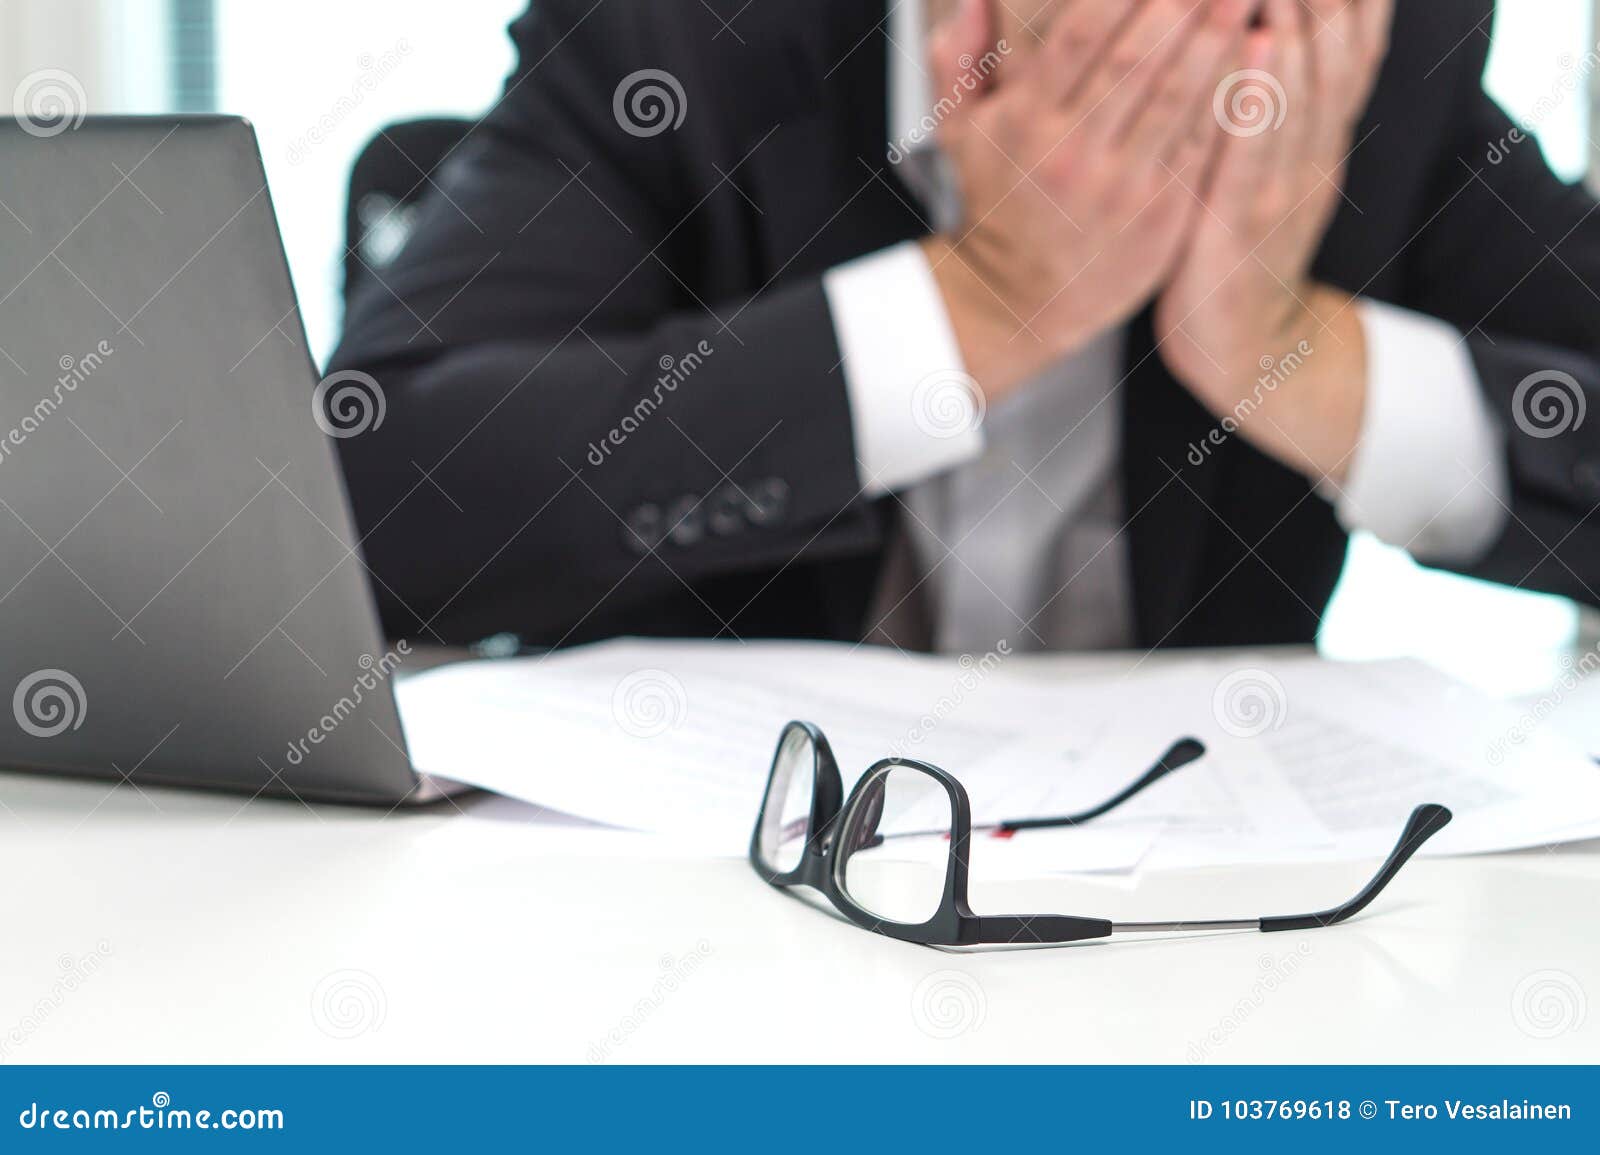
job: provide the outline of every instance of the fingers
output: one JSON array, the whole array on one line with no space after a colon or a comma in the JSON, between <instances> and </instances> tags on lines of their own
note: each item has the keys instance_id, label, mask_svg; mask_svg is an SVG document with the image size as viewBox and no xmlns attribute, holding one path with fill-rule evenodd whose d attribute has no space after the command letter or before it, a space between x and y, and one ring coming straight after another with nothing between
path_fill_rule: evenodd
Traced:
<instances>
[{"instance_id":1,"label":"fingers","mask_svg":"<svg viewBox=\"0 0 1600 1155\"><path fill-rule=\"evenodd\" d=\"M1161 85L1164 73L1170 73L1169 56L1186 47L1192 30L1199 24L1207 6L1191 0L1145 0L1102 54L1100 61L1069 106L1069 115L1082 122L1093 137L1110 140L1123 133L1134 114Z\"/></svg>"},{"instance_id":2,"label":"fingers","mask_svg":"<svg viewBox=\"0 0 1600 1155\"><path fill-rule=\"evenodd\" d=\"M1218 143L1222 136L1222 130L1209 105L1202 103L1192 110L1184 132L1177 138L1162 161L1159 177L1165 181L1178 181L1192 202L1191 215L1197 214L1205 202L1204 191L1209 182L1210 170L1218 151Z\"/></svg>"},{"instance_id":3,"label":"fingers","mask_svg":"<svg viewBox=\"0 0 1600 1155\"><path fill-rule=\"evenodd\" d=\"M1345 109L1351 118L1360 113L1369 98L1372 84L1387 53L1393 22L1394 0L1302 0L1306 7L1319 98L1330 99L1332 107Z\"/></svg>"},{"instance_id":4,"label":"fingers","mask_svg":"<svg viewBox=\"0 0 1600 1155\"><path fill-rule=\"evenodd\" d=\"M1362 65L1367 75L1367 82L1360 96L1360 105L1364 106L1370 98L1373 84L1388 53L1394 18L1394 0L1359 0L1358 12Z\"/></svg>"},{"instance_id":5,"label":"fingers","mask_svg":"<svg viewBox=\"0 0 1600 1155\"><path fill-rule=\"evenodd\" d=\"M1273 74L1280 83L1283 108L1272 113L1275 119L1281 112L1283 120L1281 139L1274 142L1277 176L1291 187L1299 170L1314 159L1321 118L1312 98L1312 37L1315 31L1309 14L1298 0L1265 0L1266 25L1272 32L1277 50L1277 71Z\"/></svg>"},{"instance_id":6,"label":"fingers","mask_svg":"<svg viewBox=\"0 0 1600 1155\"><path fill-rule=\"evenodd\" d=\"M1115 36L1132 18L1139 8L1127 4L1107 3L1102 0L1065 0L1034 63L1039 93L1054 106L1065 106L1081 91ZM1135 0L1135 5L1146 5L1150 0Z\"/></svg>"},{"instance_id":7,"label":"fingers","mask_svg":"<svg viewBox=\"0 0 1600 1155\"><path fill-rule=\"evenodd\" d=\"M1213 172L1207 199L1223 217L1242 221L1276 172L1280 143L1274 128L1283 97L1273 87L1283 66L1277 37L1269 28L1257 28L1246 34L1239 69L1252 76L1241 78L1223 95L1227 101L1238 101L1237 106L1225 104L1217 116L1225 134ZM1230 117L1247 111L1249 119Z\"/></svg>"},{"instance_id":8,"label":"fingers","mask_svg":"<svg viewBox=\"0 0 1600 1155\"><path fill-rule=\"evenodd\" d=\"M976 82L982 91L994 83L993 76L974 76L973 61L992 50L996 41L996 0L961 0L954 12L930 33L928 51L930 70L938 93L949 93ZM963 103L957 111L958 116L971 109L971 105Z\"/></svg>"},{"instance_id":9,"label":"fingers","mask_svg":"<svg viewBox=\"0 0 1600 1155\"><path fill-rule=\"evenodd\" d=\"M1368 69L1365 61L1361 20L1366 10L1354 2L1340 6L1332 0L1308 0L1305 25L1310 73L1306 86L1311 105L1315 112L1311 148L1323 169L1338 168L1350 146L1351 133L1367 99L1376 68Z\"/></svg>"},{"instance_id":10,"label":"fingers","mask_svg":"<svg viewBox=\"0 0 1600 1155\"><path fill-rule=\"evenodd\" d=\"M1315 106L1324 113L1338 110L1336 114L1323 116L1324 121L1348 119L1353 103L1353 95L1361 84L1360 65L1361 44L1360 9L1357 0L1305 0L1309 23Z\"/></svg>"},{"instance_id":11,"label":"fingers","mask_svg":"<svg viewBox=\"0 0 1600 1155\"><path fill-rule=\"evenodd\" d=\"M1393 25L1394 0L1359 0L1358 19L1363 45L1371 57L1381 60L1387 52Z\"/></svg>"},{"instance_id":12,"label":"fingers","mask_svg":"<svg viewBox=\"0 0 1600 1155\"><path fill-rule=\"evenodd\" d=\"M1200 116L1216 124L1211 110L1218 82L1237 59L1250 6L1247 1L1227 10L1221 4L1213 5L1187 42L1165 62L1163 75L1156 90L1130 112L1131 121L1122 132L1122 147L1132 155L1166 156L1181 144Z\"/></svg>"}]
</instances>

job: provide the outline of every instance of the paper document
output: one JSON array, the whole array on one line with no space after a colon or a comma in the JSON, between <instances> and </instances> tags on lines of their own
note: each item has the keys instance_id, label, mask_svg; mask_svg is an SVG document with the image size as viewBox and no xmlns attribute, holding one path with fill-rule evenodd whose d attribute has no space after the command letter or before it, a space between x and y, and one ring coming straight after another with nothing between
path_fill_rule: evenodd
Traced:
<instances>
[{"instance_id":1,"label":"paper document","mask_svg":"<svg viewBox=\"0 0 1600 1155\"><path fill-rule=\"evenodd\" d=\"M418 768L596 821L690 838L713 854L742 854L748 847L777 739L785 722L800 718L821 726L837 758L846 790L869 765L893 753L936 763L961 774L979 821L1083 809L1114 793L1150 765L1178 734L1133 744L1126 764L1102 768L1083 764L1082 753L1097 735L1100 710L1085 697L1071 704L1057 691L1010 678L1003 694L987 689L1002 674L988 666L807 643L714 644L693 642L612 642L538 659L464 663L420 674L397 687L408 745ZM1100 852L1068 869L1124 869L1148 849L1160 822L1106 822L1095 840Z\"/></svg>"},{"instance_id":2,"label":"paper document","mask_svg":"<svg viewBox=\"0 0 1600 1155\"><path fill-rule=\"evenodd\" d=\"M1600 772L1580 751L1545 733L1510 736L1518 715L1416 662L1340 665L1311 658L1199 661L1124 677L1053 682L1029 674L1026 658L957 661L822 643L736 643L615 641L536 658L461 663L424 673L396 687L408 744L417 768L600 823L681 838L708 855L742 855L748 847L778 734L791 718L815 722L829 737L847 790L869 765L891 754L937 763L962 780L979 823L1075 812L1110 797L1136 778L1178 737L1199 736L1211 752L1114 813L1078 830L1021 836L982 859L997 870L1127 871L1144 862L1178 866L1382 855L1416 803L1441 802L1457 817L1427 848L1434 853L1483 852L1600 835Z\"/></svg>"},{"instance_id":3,"label":"paper document","mask_svg":"<svg viewBox=\"0 0 1600 1155\"><path fill-rule=\"evenodd\" d=\"M1162 866L1385 853L1411 809L1422 801L1449 805L1455 819L1424 851L1435 854L1491 852L1600 835L1600 771L1576 748L1551 735L1516 732L1517 713L1421 663L1405 661L1345 665L1305 657L1242 667L1214 663L1152 675L1138 682L1138 693L1166 703L1169 716L1211 714L1211 727L1197 723L1213 752L1196 774L1187 776L1188 804L1176 811L1150 864ZM1151 805L1136 799L1129 813Z\"/></svg>"}]
</instances>

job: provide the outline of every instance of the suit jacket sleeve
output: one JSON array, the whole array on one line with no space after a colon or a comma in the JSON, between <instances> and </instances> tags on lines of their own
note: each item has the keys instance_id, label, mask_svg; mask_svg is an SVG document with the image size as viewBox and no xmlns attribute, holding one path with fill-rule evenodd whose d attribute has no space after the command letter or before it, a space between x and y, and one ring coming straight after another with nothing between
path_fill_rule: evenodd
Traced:
<instances>
[{"instance_id":1,"label":"suit jacket sleeve","mask_svg":"<svg viewBox=\"0 0 1600 1155\"><path fill-rule=\"evenodd\" d=\"M502 100L441 170L412 238L396 262L355 291L334 368L370 372L384 391L388 411L383 425L339 443L351 496L386 623L396 632L434 633L442 620L457 637L492 631L505 615L554 641L600 605L627 606L725 574L778 569L797 556L860 548L874 521L859 486L840 354L820 278L795 278L742 300L701 300L697 270L719 234L709 223L739 212L739 192L719 176L739 161L712 157L695 123L716 126L717 102L696 90L693 63L673 60L672 38L651 35L652 6L542 0L511 28L520 60ZM624 76L662 68L686 91L685 125L650 135L646 112L613 105Z\"/></svg>"},{"instance_id":2,"label":"suit jacket sleeve","mask_svg":"<svg viewBox=\"0 0 1600 1155\"><path fill-rule=\"evenodd\" d=\"M1464 7L1482 30L1463 36L1457 67L1459 89L1469 95L1454 138L1440 151L1432 193L1422 211L1424 223L1408 253L1412 306L1451 322L1464 333L1480 378L1504 429L1512 493L1510 516L1503 536L1469 572L1486 579L1600 604L1600 402L1600 205L1580 186L1566 186L1548 167L1535 141L1520 130L1482 89L1491 0Z\"/></svg>"}]
</instances>

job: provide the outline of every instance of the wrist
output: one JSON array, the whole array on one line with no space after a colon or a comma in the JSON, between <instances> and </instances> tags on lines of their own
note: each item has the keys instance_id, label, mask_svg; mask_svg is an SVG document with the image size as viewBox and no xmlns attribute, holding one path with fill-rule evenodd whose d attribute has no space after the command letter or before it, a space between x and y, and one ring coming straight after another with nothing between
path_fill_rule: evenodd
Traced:
<instances>
[{"instance_id":1,"label":"wrist","mask_svg":"<svg viewBox=\"0 0 1600 1155\"><path fill-rule=\"evenodd\" d=\"M992 270L970 246L937 234L919 242L941 294L968 372L989 402L999 400L1083 343L1084 335L1045 329L1030 323L1027 305L1008 299L1001 270Z\"/></svg>"},{"instance_id":2,"label":"wrist","mask_svg":"<svg viewBox=\"0 0 1600 1155\"><path fill-rule=\"evenodd\" d=\"M1293 353L1307 357L1309 349L1321 349L1330 344L1342 344L1347 335L1341 319L1349 312L1353 298L1321 285L1306 283L1290 288L1274 285L1272 295L1228 310L1242 322L1219 331L1202 331L1194 342L1204 349L1203 355L1187 358L1177 374L1188 388L1203 395L1231 398L1239 388Z\"/></svg>"},{"instance_id":3,"label":"wrist","mask_svg":"<svg viewBox=\"0 0 1600 1155\"><path fill-rule=\"evenodd\" d=\"M1342 484L1359 443L1367 399L1367 355L1365 335L1355 299L1340 290L1309 282L1292 294L1293 306L1282 315L1259 365L1267 367L1267 356L1275 359L1268 375L1285 385L1285 402L1266 447L1287 464L1318 483L1326 478Z\"/></svg>"},{"instance_id":4,"label":"wrist","mask_svg":"<svg viewBox=\"0 0 1600 1155\"><path fill-rule=\"evenodd\" d=\"M1320 363L1308 379L1308 403L1300 448L1307 458L1302 471L1315 480L1325 478L1343 484L1361 439L1369 392L1369 362L1366 333L1361 320L1359 301L1349 294L1329 286L1311 283L1304 294L1296 331L1305 335L1293 338L1315 345Z\"/></svg>"},{"instance_id":5,"label":"wrist","mask_svg":"<svg viewBox=\"0 0 1600 1155\"><path fill-rule=\"evenodd\" d=\"M1199 358L1194 367L1210 380L1188 384L1230 396L1242 382L1253 380L1273 362L1287 357L1290 351L1319 346L1323 319L1336 313L1336 306L1322 298L1320 289L1305 284L1291 288L1273 283L1271 295L1231 311L1242 320L1219 342L1206 342L1210 356Z\"/></svg>"},{"instance_id":6,"label":"wrist","mask_svg":"<svg viewBox=\"0 0 1600 1155\"><path fill-rule=\"evenodd\" d=\"M1237 312L1254 323L1206 346L1205 355L1183 356L1179 380L1219 418L1234 420L1240 433L1263 451L1313 480L1343 481L1360 438L1367 398L1367 359L1365 337L1355 299L1337 289L1314 283L1306 283Z\"/></svg>"}]
</instances>

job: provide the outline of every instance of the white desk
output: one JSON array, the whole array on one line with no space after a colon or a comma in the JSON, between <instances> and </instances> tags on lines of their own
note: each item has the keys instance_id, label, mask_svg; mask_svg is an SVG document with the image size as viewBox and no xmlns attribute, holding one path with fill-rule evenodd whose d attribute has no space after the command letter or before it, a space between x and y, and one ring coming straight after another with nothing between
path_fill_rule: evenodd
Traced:
<instances>
[{"instance_id":1,"label":"white desk","mask_svg":"<svg viewBox=\"0 0 1600 1155\"><path fill-rule=\"evenodd\" d=\"M1600 843L1482 858L1415 861L1363 919L1329 931L1269 936L1251 933L984 954L940 952L872 936L765 888L743 862L611 857L550 845L551 834L506 817L509 804L480 797L455 810L389 814L163 791L0 775L0 1062L684 1061L1415 1062L1600 1060ZM1020 907L1128 918L1292 911L1347 898L1366 867L1320 866L1141 876L1136 888L1110 881L1054 880L1010 889ZM1049 659L1040 676L1078 676L1107 668L1095 660Z\"/></svg>"}]
</instances>

